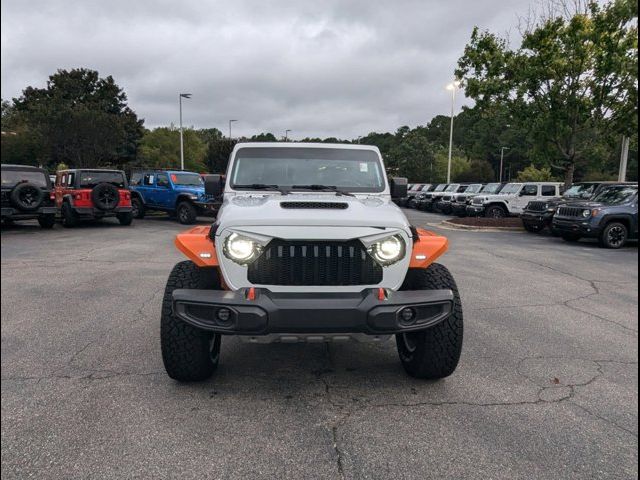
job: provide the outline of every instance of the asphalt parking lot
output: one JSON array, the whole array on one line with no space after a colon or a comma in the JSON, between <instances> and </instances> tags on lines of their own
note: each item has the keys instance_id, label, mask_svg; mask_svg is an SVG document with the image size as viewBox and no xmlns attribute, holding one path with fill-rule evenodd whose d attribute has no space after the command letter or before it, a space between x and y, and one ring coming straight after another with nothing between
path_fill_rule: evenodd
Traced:
<instances>
[{"instance_id":1,"label":"asphalt parking lot","mask_svg":"<svg viewBox=\"0 0 640 480\"><path fill-rule=\"evenodd\" d=\"M181 385L168 378L163 370L159 345L160 302L166 278L174 263L183 259L173 245L173 236L185 228L165 218L149 218L126 228L111 222L43 232L33 223L3 229L1 236L2 478L419 478L637 478L638 444L638 244L617 251L604 250L589 242L573 246L553 237L509 232L491 233L433 229L450 237L451 249L442 259L458 280L465 311L465 343L459 368L453 376L438 382L417 381L404 375L394 344L250 345L223 338L221 364L214 378L201 384ZM409 210L411 221L422 227L443 217Z\"/></svg>"}]
</instances>

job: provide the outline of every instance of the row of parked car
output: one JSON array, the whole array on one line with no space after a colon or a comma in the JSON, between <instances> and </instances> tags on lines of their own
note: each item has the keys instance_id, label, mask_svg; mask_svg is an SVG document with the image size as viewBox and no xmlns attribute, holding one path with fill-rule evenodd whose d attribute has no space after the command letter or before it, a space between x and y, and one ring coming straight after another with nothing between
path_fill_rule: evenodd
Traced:
<instances>
[{"instance_id":1,"label":"row of parked car","mask_svg":"<svg viewBox=\"0 0 640 480\"><path fill-rule=\"evenodd\" d=\"M407 197L399 200L398 204L405 207L460 216L483 216L491 218L501 218L519 215L526 230L537 234L548 227L554 235L560 236L567 241L574 242L586 237L597 238L602 246L609 248L621 248L630 239L638 239L638 184L629 182L577 182L564 191L563 184L556 182L546 182L447 184L410 184Z\"/></svg>"},{"instance_id":2,"label":"row of parked car","mask_svg":"<svg viewBox=\"0 0 640 480\"><path fill-rule=\"evenodd\" d=\"M51 177L45 169L21 165L1 165L1 216L3 224L21 220L37 219L42 228L52 228L59 219L64 227L75 227L80 221L114 217L123 225L130 225L134 218L143 218L148 211L164 211L175 217L181 224L193 224L198 215L215 215L220 205L218 196L205 194L204 176L194 172L166 170L135 170L129 180L124 171L109 169L72 169L59 171Z\"/></svg>"}]
</instances>

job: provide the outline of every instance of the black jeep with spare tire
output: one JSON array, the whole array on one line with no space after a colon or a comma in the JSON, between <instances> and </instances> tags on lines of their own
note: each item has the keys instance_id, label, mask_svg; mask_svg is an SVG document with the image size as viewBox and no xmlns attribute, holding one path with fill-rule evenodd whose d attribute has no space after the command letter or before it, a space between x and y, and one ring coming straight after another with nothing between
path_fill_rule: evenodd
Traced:
<instances>
[{"instance_id":1,"label":"black jeep with spare tire","mask_svg":"<svg viewBox=\"0 0 640 480\"><path fill-rule=\"evenodd\" d=\"M52 228L55 223L56 208L53 201L52 187L47 170L26 165L2 165L1 167L1 218L3 224L10 224L17 220L24 220L37 219L42 228Z\"/></svg>"}]
</instances>

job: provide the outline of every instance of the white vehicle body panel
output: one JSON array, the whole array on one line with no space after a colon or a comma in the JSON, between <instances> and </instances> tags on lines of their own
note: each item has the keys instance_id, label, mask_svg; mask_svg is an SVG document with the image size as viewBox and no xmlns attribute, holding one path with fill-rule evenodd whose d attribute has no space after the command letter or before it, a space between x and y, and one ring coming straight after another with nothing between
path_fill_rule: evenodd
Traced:
<instances>
[{"instance_id":1,"label":"white vehicle body panel","mask_svg":"<svg viewBox=\"0 0 640 480\"><path fill-rule=\"evenodd\" d=\"M368 288L380 287L397 291L404 280L410 261L412 246L412 236L409 223L402 210L391 201L389 185L385 175L384 191L375 193L354 193L355 196L337 195L333 192L297 191L284 195L276 191L246 191L234 190L228 181L224 191L223 202L216 221L218 227L215 240L216 250L221 253L219 259L221 272L228 287L233 290L250 287L263 287L275 292L308 292L311 287L316 292L358 292ZM396 234L402 237L406 246L404 258L394 264L383 268L383 281L375 285L339 286L296 286L258 285L250 283L247 278L247 267L233 262L222 254L225 240L234 232L248 237L262 245L266 245L271 239L278 238L288 240L345 240L360 239L365 246L377 240ZM243 143L236 145L231 155L228 171L232 171L237 152L243 148L326 148L369 150L374 151L383 163L378 149L372 146L292 143ZM346 209L308 209L282 208L280 202L315 202L347 203Z\"/></svg>"}]
</instances>

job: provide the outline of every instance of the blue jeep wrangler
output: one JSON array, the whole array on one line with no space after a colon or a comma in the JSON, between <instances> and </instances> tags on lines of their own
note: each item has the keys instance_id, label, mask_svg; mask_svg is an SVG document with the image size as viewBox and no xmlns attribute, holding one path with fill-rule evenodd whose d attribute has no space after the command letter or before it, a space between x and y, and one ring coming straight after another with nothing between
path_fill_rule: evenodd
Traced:
<instances>
[{"instance_id":1,"label":"blue jeep wrangler","mask_svg":"<svg viewBox=\"0 0 640 480\"><path fill-rule=\"evenodd\" d=\"M146 212L151 210L168 212L170 215L174 215L181 224L193 224L198 216L215 216L220 204L219 200L205 193L203 178L199 173L176 170L137 170L131 173L130 186L132 197L132 207L134 217L140 219L144 217Z\"/></svg>"}]
</instances>

